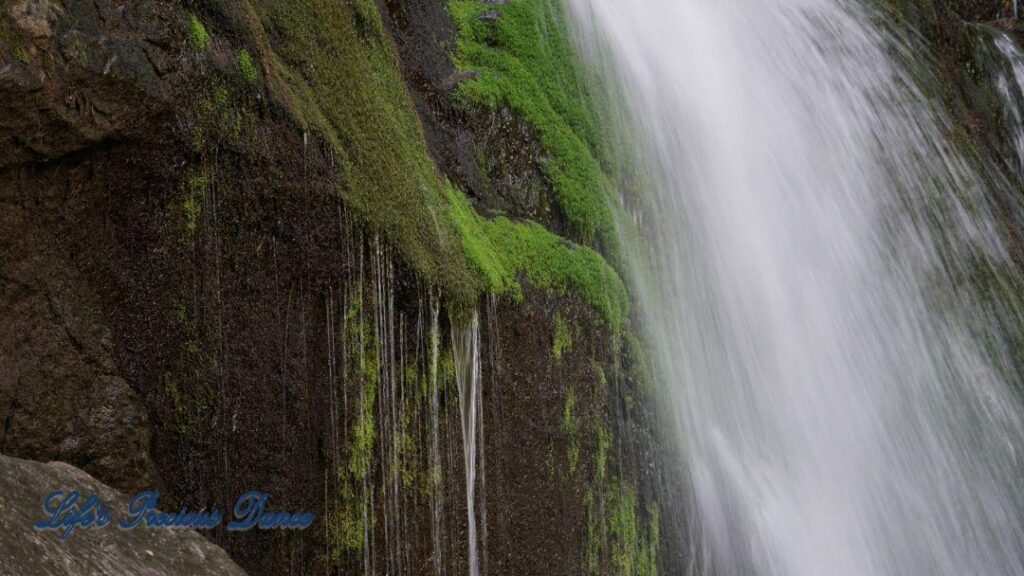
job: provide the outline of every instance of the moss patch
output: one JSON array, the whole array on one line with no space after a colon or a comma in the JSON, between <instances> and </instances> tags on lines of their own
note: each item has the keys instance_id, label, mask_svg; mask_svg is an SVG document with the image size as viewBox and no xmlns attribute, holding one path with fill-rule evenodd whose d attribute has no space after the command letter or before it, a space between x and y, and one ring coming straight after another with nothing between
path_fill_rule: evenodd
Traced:
<instances>
[{"instance_id":1,"label":"moss patch","mask_svg":"<svg viewBox=\"0 0 1024 576\"><path fill-rule=\"evenodd\" d=\"M205 26L199 18L195 15L191 15L187 35L190 46L197 52L203 52L208 45L210 38Z\"/></svg>"},{"instance_id":2,"label":"moss patch","mask_svg":"<svg viewBox=\"0 0 1024 576\"><path fill-rule=\"evenodd\" d=\"M495 293L508 293L514 296L521 295L520 273L534 286L562 294L573 293L600 313L611 326L618 328L628 313L629 303L625 287L615 271L593 250L567 241L533 222L514 222L504 217L486 219L477 214L464 196L450 187L448 194L454 220L461 237L466 254L483 275L489 290Z\"/></svg>"},{"instance_id":3,"label":"moss patch","mask_svg":"<svg viewBox=\"0 0 1024 576\"><path fill-rule=\"evenodd\" d=\"M611 210L613 195L611 186L597 159L603 138L596 119L595 108L570 41L560 4L547 0L523 0L502 4L473 0L455 0L448 5L458 29L455 63L460 69L474 73L475 77L460 84L458 91L461 98L491 106L507 105L525 118L537 131L548 157L542 167L553 187L556 199L567 219L572 237L577 241L613 251L617 244Z\"/></svg>"},{"instance_id":4,"label":"moss patch","mask_svg":"<svg viewBox=\"0 0 1024 576\"><path fill-rule=\"evenodd\" d=\"M331 147L338 163L338 191L348 206L375 230L381 232L409 264L432 283L444 288L449 298L468 304L474 303L483 286L465 258L445 200L445 185L429 158L420 124L399 72L397 59L372 0L354 0L342 3L325 0L300 0L284 3L274 0L249 0L240 8L247 12L253 32L254 55L259 56L269 88L284 99L301 124L321 135Z\"/></svg>"},{"instance_id":5,"label":"moss patch","mask_svg":"<svg viewBox=\"0 0 1024 576\"><path fill-rule=\"evenodd\" d=\"M255 84L258 79L257 71L250 54L247 49L243 49L238 52L237 61L239 70L244 80L250 84Z\"/></svg>"},{"instance_id":6,"label":"moss patch","mask_svg":"<svg viewBox=\"0 0 1024 576\"><path fill-rule=\"evenodd\" d=\"M579 421L577 413L575 393L571 387L567 393L563 410L562 429L563 433L566 437L568 443L567 454L567 461L570 475L575 473L579 462L580 451L579 434Z\"/></svg>"},{"instance_id":7,"label":"moss patch","mask_svg":"<svg viewBox=\"0 0 1024 576\"><path fill-rule=\"evenodd\" d=\"M441 287L453 309L475 307L482 292L521 296L521 277L543 290L577 294L612 324L620 326L629 306L622 281L597 252L564 240L534 223L514 222L505 218L487 219L478 215L463 194L442 178L428 154L424 134L399 70L397 58L373 0L356 0L340 3L323 0L297 0L286 4L272 0L242 0L230 9L248 27L247 50L239 53L238 65L244 76L260 73L269 91L288 108L301 125L320 137L336 157L339 195L371 234L380 233L404 261L429 283ZM613 236L607 212L607 185L595 192L577 172L598 179L602 174L577 132L596 142L596 129L586 124L591 115L566 113L574 118L566 136L580 145L571 149L585 156L575 165L558 162L567 190L589 205L580 213L600 213L601 226L581 223L581 230L603 229ZM573 89L566 89L560 107L574 102ZM565 79L553 78L547 88L553 90ZM567 40L561 44L565 55L571 54ZM581 216L580 222L594 219Z\"/></svg>"},{"instance_id":8,"label":"moss patch","mask_svg":"<svg viewBox=\"0 0 1024 576\"><path fill-rule=\"evenodd\" d=\"M636 493L629 486L621 485L611 492L609 502L608 531L610 538L612 564L614 573L624 576L657 576L657 561L656 554L660 539L659 512L657 507L652 505L647 511L645 522L637 501Z\"/></svg>"},{"instance_id":9,"label":"moss patch","mask_svg":"<svg viewBox=\"0 0 1024 576\"><path fill-rule=\"evenodd\" d=\"M552 349L552 355L556 360L560 360L563 355L572 345L572 333L568 325L563 319L560 313L556 313L554 323L554 331Z\"/></svg>"},{"instance_id":10,"label":"moss patch","mask_svg":"<svg viewBox=\"0 0 1024 576\"><path fill-rule=\"evenodd\" d=\"M379 350L373 328L364 309L360 291L356 292L341 322L342 328L340 336L345 347L353 351L352 357L347 360L346 379L358 387L356 414L350 430L350 437L347 448L347 457L337 471L340 489L337 508L332 515L329 527L331 535L331 561L336 564L343 556L363 549L365 534L372 529L372 511L370 507L368 484L372 482L371 469L376 432L374 414L379 374Z\"/></svg>"},{"instance_id":11,"label":"moss patch","mask_svg":"<svg viewBox=\"0 0 1024 576\"><path fill-rule=\"evenodd\" d=\"M183 239L187 242L193 242L197 230L202 212L203 203L210 181L207 169L194 168L189 170L183 183L183 193L184 199L182 204L183 226Z\"/></svg>"}]
</instances>

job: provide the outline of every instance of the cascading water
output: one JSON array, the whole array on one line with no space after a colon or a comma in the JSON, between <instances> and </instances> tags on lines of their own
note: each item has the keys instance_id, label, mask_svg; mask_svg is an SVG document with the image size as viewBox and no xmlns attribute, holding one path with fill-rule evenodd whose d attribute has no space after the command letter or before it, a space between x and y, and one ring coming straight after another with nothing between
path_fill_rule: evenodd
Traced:
<instances>
[{"instance_id":1,"label":"cascading water","mask_svg":"<svg viewBox=\"0 0 1024 576\"><path fill-rule=\"evenodd\" d=\"M481 394L481 366L479 316L475 311L468 325L460 329L453 328L452 338L455 369L461 417L466 483L468 556L468 576L479 576L475 504L477 440L478 436L477 425Z\"/></svg>"},{"instance_id":2,"label":"cascading water","mask_svg":"<svg viewBox=\"0 0 1024 576\"><path fill-rule=\"evenodd\" d=\"M679 411L680 431L690 466L706 566L709 573L816 576L1024 575L1024 490L1020 490L1022 434L1019 406L1006 381L1015 377L1002 337L992 329L1000 315L1020 315L1010 304L988 302L967 282L980 268L989 271L1010 267L979 180L947 139L950 129L898 60L919 57L920 49L900 42L874 26L883 19L855 3L830 0L568 0L582 45L595 64L606 64L629 99L658 188L656 235L658 282L636 281L647 294L648 322Z\"/></svg>"},{"instance_id":3,"label":"cascading water","mask_svg":"<svg viewBox=\"0 0 1024 576\"><path fill-rule=\"evenodd\" d=\"M991 40L991 45L994 50L987 50L982 56L987 59L995 70L993 77L997 93L1003 106L1003 122L1012 147L1008 155L1015 174L1024 183L1024 110L1020 107L1024 99L1024 54L1005 31L979 27L983 40Z\"/></svg>"}]
</instances>

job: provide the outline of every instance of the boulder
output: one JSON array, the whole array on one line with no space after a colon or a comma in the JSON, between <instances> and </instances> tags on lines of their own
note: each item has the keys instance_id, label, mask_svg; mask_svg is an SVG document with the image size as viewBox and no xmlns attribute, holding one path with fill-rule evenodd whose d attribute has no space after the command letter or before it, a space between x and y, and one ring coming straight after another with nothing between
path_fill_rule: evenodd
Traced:
<instances>
[{"instance_id":1,"label":"boulder","mask_svg":"<svg viewBox=\"0 0 1024 576\"><path fill-rule=\"evenodd\" d=\"M27 576L169 576L240 576L244 573L221 548L208 541L194 530L140 527L129 530L116 528L116 518L126 509L129 497L105 485L74 466L59 462L43 463L0 456L0 574ZM43 508L44 498L54 490L78 490L84 495L95 494L114 515L115 522L102 528L77 528L62 541L60 531L34 529L35 523L48 517Z\"/></svg>"}]
</instances>

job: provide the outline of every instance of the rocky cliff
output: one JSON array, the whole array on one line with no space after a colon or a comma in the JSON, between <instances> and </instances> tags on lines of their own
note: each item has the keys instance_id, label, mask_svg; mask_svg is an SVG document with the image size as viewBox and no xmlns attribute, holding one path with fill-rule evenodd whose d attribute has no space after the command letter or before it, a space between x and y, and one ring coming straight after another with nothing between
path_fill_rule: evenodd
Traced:
<instances>
[{"instance_id":1,"label":"rocky cliff","mask_svg":"<svg viewBox=\"0 0 1024 576\"><path fill-rule=\"evenodd\" d=\"M0 417L0 451L16 457L70 462L118 489L159 488L164 506L227 507L241 491L263 489L282 507L315 511L318 519L308 531L209 532L249 574L461 574L467 567L466 436L453 341L479 319L480 388L474 504L481 570L490 574L650 574L681 572L685 546L679 464L659 435L663 425L644 348L634 333L629 297L618 272L631 249L612 228L622 217L616 197L631 190L629 168L616 164L598 119L606 104L574 63L560 10L554 3L322 0L222 2L17 0L0 3Z\"/></svg>"}]
</instances>

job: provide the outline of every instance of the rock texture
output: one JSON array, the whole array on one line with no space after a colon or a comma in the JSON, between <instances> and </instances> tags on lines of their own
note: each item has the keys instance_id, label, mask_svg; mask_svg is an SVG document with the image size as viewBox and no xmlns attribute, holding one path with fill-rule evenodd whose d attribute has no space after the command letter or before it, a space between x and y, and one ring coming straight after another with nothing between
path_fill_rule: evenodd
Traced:
<instances>
[{"instance_id":1,"label":"rock texture","mask_svg":"<svg viewBox=\"0 0 1024 576\"><path fill-rule=\"evenodd\" d=\"M154 1L124 3L105 0L94 2L61 2L54 0L21 0L3 3L0 37L9 55L0 65L0 167L27 161L44 161L92 146L102 145L136 136L148 125L147 119L167 111L173 95L172 85L181 67L176 61L184 21L184 10L170 3Z\"/></svg>"},{"instance_id":2,"label":"rock texture","mask_svg":"<svg viewBox=\"0 0 1024 576\"><path fill-rule=\"evenodd\" d=\"M169 507L229 506L243 490L262 489L282 508L313 510L319 520L304 532L205 533L251 574L406 574L463 573L466 566L466 508L458 391L451 369L451 320L461 314L383 238L340 199L339 171L365 171L340 157L292 106L308 97L322 57L349 57L371 51L373 61L397 67L399 47L435 162L488 210L537 219L558 232L562 224L538 165L544 155L528 125L505 110L462 110L450 100L457 78L440 38L450 24L440 1L391 2L384 10L409 16L402 29L382 26L373 2L356 0L329 8L348 17L360 39L341 54L275 53L292 34L321 39L332 32L270 2L7 0L0 8L0 452L19 457L70 462L118 489L159 488ZM482 486L478 487L483 566L491 575L615 573L615 562L632 561L655 519L660 487L674 485L675 467L641 467L657 451L655 411L640 376L642 361L577 298L527 288L522 301L507 297L479 302L484 356ZM23 545L0 566L0 574L50 574ZM668 560L681 533L663 519L660 558ZM242 49L256 62L256 77L247 79L237 66ZM210 38L200 50L188 36L201 20ZM365 133L336 136L340 148L357 149ZM42 489L43 483L12 465L18 481ZM72 535L71 545L87 546L85 531ZM662 519L679 516L663 506Z\"/></svg>"},{"instance_id":3,"label":"rock texture","mask_svg":"<svg viewBox=\"0 0 1024 576\"><path fill-rule=\"evenodd\" d=\"M102 251L66 242L77 237L102 241L112 219L100 214L87 215L95 206L87 182L96 175L94 158L122 142L140 137L168 112L174 87L175 33L180 40L185 12L168 3L58 2L51 0L21 0L0 4L0 168L3 172L0 199L0 335L0 450L7 454L44 460L57 459L73 463L123 490L148 486L155 480L148 450L150 441L146 411L114 361L115 338L102 312L99 291L110 284L78 264L95 260Z\"/></svg>"},{"instance_id":4,"label":"rock texture","mask_svg":"<svg viewBox=\"0 0 1024 576\"><path fill-rule=\"evenodd\" d=\"M128 498L71 465L56 462L47 464L0 456L0 573L23 576L121 576L129 574L143 576L243 576L244 572L223 551L192 530L179 530L140 528L121 530L112 525L101 528L78 528L62 542L57 531L35 531L33 523L44 518L42 504L47 494L59 489L77 490L85 494L96 494L111 511L123 510Z\"/></svg>"}]
</instances>

